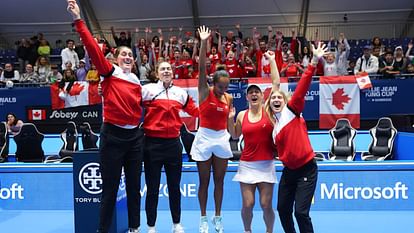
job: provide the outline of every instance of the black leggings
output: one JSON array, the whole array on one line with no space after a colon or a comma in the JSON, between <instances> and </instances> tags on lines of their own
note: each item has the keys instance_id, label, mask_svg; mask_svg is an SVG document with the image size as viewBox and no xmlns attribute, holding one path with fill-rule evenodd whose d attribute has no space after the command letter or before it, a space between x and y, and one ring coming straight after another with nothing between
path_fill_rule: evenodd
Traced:
<instances>
[{"instance_id":1,"label":"black leggings","mask_svg":"<svg viewBox=\"0 0 414 233\"><path fill-rule=\"evenodd\" d=\"M138 228L140 225L140 194L142 163L142 146L143 132L138 127L133 129L124 129L108 123L104 123L101 129L99 150L101 159L100 164L100 169L103 181L103 189L101 201L99 231L103 233L108 232L111 223L121 176L122 166L124 169L126 186L128 215L128 222L129 228Z\"/></svg>"},{"instance_id":2,"label":"black leggings","mask_svg":"<svg viewBox=\"0 0 414 233\"><path fill-rule=\"evenodd\" d=\"M147 188L147 194L145 203L145 207L147 218L147 222L148 226L155 226L157 215L157 211L161 171L162 167L164 166L167 182L169 197L169 204L173 223L180 223L181 209L181 199L180 186L182 166L182 145L179 138L168 139L162 138L145 137L144 148L144 161L145 177Z\"/></svg>"},{"instance_id":3,"label":"black leggings","mask_svg":"<svg viewBox=\"0 0 414 233\"><path fill-rule=\"evenodd\" d=\"M293 204L295 208L295 216L301 233L313 233L314 231L311 219L309 215L312 199L316 188L318 168L314 159L309 162L300 168L293 170L286 167L283 170L278 191L278 201L277 208L282 226L285 232L286 233L296 233L292 216L293 210Z\"/></svg>"}]
</instances>

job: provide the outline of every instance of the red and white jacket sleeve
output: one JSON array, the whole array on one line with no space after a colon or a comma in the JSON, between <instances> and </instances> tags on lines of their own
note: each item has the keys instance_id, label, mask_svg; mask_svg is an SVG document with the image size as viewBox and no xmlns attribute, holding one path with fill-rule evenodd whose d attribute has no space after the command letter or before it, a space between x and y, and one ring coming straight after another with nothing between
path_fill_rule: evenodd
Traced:
<instances>
[{"instance_id":1,"label":"red and white jacket sleeve","mask_svg":"<svg viewBox=\"0 0 414 233\"><path fill-rule=\"evenodd\" d=\"M311 84L313 73L314 75L315 68L313 65L309 65L307 69L303 74L298 83L293 95L291 99L288 103L288 107L297 115L300 115L304 108L305 102L305 97L308 90Z\"/></svg>"},{"instance_id":2,"label":"red and white jacket sleeve","mask_svg":"<svg viewBox=\"0 0 414 233\"><path fill-rule=\"evenodd\" d=\"M91 59L93 63L96 67L100 75L104 76L105 77L112 73L113 67L111 63L107 60L106 59L102 51L90 32L86 26L84 21L81 19L75 21L75 27L80 36Z\"/></svg>"}]
</instances>

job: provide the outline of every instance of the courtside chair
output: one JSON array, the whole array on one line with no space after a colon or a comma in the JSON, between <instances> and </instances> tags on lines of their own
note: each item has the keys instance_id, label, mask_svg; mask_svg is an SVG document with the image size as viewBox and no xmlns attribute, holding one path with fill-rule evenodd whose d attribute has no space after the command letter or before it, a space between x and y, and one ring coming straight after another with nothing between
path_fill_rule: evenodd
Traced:
<instances>
[{"instance_id":1,"label":"courtside chair","mask_svg":"<svg viewBox=\"0 0 414 233\"><path fill-rule=\"evenodd\" d=\"M21 128L19 133L14 136L13 138L16 144L16 161L21 162L44 162L44 152L42 147L42 143L44 138L44 135L38 131L37 127L32 123L24 123Z\"/></svg>"},{"instance_id":2,"label":"courtside chair","mask_svg":"<svg viewBox=\"0 0 414 233\"><path fill-rule=\"evenodd\" d=\"M361 158L362 160L371 161L381 161L386 160L393 159L393 147L397 132L396 128L394 127L391 119L387 117L381 117L378 121L375 127L370 129L370 133L372 140L370 144L367 152L362 153Z\"/></svg>"},{"instance_id":3,"label":"courtside chair","mask_svg":"<svg viewBox=\"0 0 414 233\"><path fill-rule=\"evenodd\" d=\"M344 118L341 118L336 121L335 127L330 130L329 133L332 139L331 147L328 156L330 161L331 160L353 161L355 157L355 148L354 139L357 133L355 129L351 125L348 119Z\"/></svg>"}]
</instances>

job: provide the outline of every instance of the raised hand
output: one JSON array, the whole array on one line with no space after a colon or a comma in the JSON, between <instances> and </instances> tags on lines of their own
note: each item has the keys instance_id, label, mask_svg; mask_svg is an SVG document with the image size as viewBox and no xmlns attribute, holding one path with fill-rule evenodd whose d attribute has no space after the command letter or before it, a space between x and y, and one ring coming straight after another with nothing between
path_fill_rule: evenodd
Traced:
<instances>
[{"instance_id":1,"label":"raised hand","mask_svg":"<svg viewBox=\"0 0 414 233\"><path fill-rule=\"evenodd\" d=\"M71 15L74 21L75 20L82 18L80 16L80 10L78 5L77 4L76 0L67 0L68 5L67 10Z\"/></svg>"},{"instance_id":2,"label":"raised hand","mask_svg":"<svg viewBox=\"0 0 414 233\"><path fill-rule=\"evenodd\" d=\"M313 53L314 58L318 59L318 60L322 57L328 54L328 49L326 45L321 42L318 42L318 45L315 49L315 47L312 43L311 45Z\"/></svg>"},{"instance_id":3,"label":"raised hand","mask_svg":"<svg viewBox=\"0 0 414 233\"><path fill-rule=\"evenodd\" d=\"M275 60L275 53L271 51L268 50L268 51L263 54L264 55L266 59L271 60Z\"/></svg>"},{"instance_id":4,"label":"raised hand","mask_svg":"<svg viewBox=\"0 0 414 233\"><path fill-rule=\"evenodd\" d=\"M200 37L201 40L204 41L208 39L210 35L210 29L207 27L203 25L204 26L200 26L198 29L198 30Z\"/></svg>"}]
</instances>

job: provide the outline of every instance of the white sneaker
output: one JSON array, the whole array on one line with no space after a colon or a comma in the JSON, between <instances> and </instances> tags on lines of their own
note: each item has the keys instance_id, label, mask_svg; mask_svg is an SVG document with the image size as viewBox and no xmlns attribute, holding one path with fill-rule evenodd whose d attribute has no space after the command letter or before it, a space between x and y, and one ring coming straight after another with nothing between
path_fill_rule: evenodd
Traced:
<instances>
[{"instance_id":1,"label":"white sneaker","mask_svg":"<svg viewBox=\"0 0 414 233\"><path fill-rule=\"evenodd\" d=\"M137 228L129 228L128 233L140 233L140 228L139 227Z\"/></svg>"},{"instance_id":2,"label":"white sneaker","mask_svg":"<svg viewBox=\"0 0 414 233\"><path fill-rule=\"evenodd\" d=\"M178 224L173 224L172 231L174 233L185 233L184 229L180 223L176 223Z\"/></svg>"},{"instance_id":3,"label":"white sneaker","mask_svg":"<svg viewBox=\"0 0 414 233\"><path fill-rule=\"evenodd\" d=\"M222 222L222 217L220 216L214 216L212 220L212 222L215 228L215 232L218 233L224 233L224 230Z\"/></svg>"},{"instance_id":4,"label":"white sneaker","mask_svg":"<svg viewBox=\"0 0 414 233\"><path fill-rule=\"evenodd\" d=\"M208 228L209 228L208 224L208 220L207 216L201 216L200 221L199 229L199 233L208 233Z\"/></svg>"},{"instance_id":5,"label":"white sneaker","mask_svg":"<svg viewBox=\"0 0 414 233\"><path fill-rule=\"evenodd\" d=\"M157 233L155 226L153 227L148 226L148 233Z\"/></svg>"}]
</instances>

